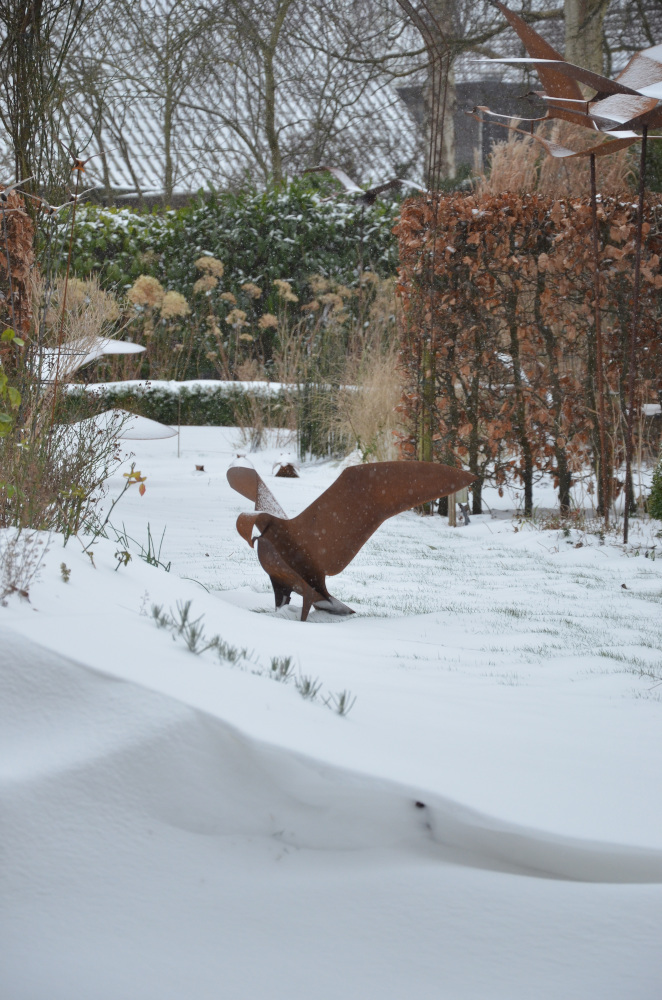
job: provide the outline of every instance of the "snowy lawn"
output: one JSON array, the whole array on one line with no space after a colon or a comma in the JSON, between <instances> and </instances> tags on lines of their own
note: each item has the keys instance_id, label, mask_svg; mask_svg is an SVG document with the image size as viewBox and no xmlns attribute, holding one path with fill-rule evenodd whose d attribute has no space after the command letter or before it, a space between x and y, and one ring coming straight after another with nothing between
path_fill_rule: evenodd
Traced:
<instances>
[{"instance_id":1,"label":"snowy lawn","mask_svg":"<svg viewBox=\"0 0 662 1000\"><path fill-rule=\"evenodd\" d=\"M148 490L142 499L134 486L113 513L113 524L141 544L165 531L161 560L172 563L170 574L142 562L132 541L133 560L115 570L120 543L99 541L92 562L77 541L53 538L29 605L14 596L0 612L0 788L3 831L1 996L11 1000L394 1000L602 1000L658 998L662 979L662 778L662 561L643 557L657 540L652 526L634 525L628 554L608 538L518 526L494 491L486 494L493 511L453 530L440 518L407 513L385 523L329 590L358 613L340 621L317 611L302 625L291 608L275 613L268 579L233 524L250 505L228 487L224 472L238 450L234 430L183 427L179 459L175 440L130 443ZM334 462L303 466L299 480L271 478L278 447L249 456L285 509L294 515L326 488L341 470ZM153 604L172 614L188 600L207 633L246 653L232 663L210 650L197 657L152 618ZM293 676L279 683L271 678L271 658L292 658ZM342 691L357 699L346 718L332 711ZM313 702L298 693L304 677L321 685ZM550 489L538 491L541 506L554 503ZM109 500L122 488L121 472L110 485Z\"/></svg>"}]
</instances>

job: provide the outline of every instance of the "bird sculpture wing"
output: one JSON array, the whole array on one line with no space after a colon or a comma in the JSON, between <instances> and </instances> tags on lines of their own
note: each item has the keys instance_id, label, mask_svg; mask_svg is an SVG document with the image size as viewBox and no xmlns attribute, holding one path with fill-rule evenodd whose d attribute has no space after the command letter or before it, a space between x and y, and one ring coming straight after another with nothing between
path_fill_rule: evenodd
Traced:
<instances>
[{"instance_id":1,"label":"bird sculpture wing","mask_svg":"<svg viewBox=\"0 0 662 1000\"><path fill-rule=\"evenodd\" d=\"M322 165L305 170L304 174L316 172L330 172L342 185L348 192L363 194L363 189L356 184L342 169L328 166Z\"/></svg>"},{"instance_id":2,"label":"bird sculpture wing","mask_svg":"<svg viewBox=\"0 0 662 1000\"><path fill-rule=\"evenodd\" d=\"M364 196L368 196L374 200L379 195L389 190L398 189L402 186L402 181L397 178L373 187L364 192Z\"/></svg>"},{"instance_id":3,"label":"bird sculpture wing","mask_svg":"<svg viewBox=\"0 0 662 1000\"><path fill-rule=\"evenodd\" d=\"M546 60L563 61L563 57L530 26L521 18L509 9L498 0L494 0L496 7L501 11L521 40L530 56ZM540 64L537 68L540 79L546 92L551 96L573 100L583 101L584 97L578 83L559 72L557 66Z\"/></svg>"},{"instance_id":4,"label":"bird sculpture wing","mask_svg":"<svg viewBox=\"0 0 662 1000\"><path fill-rule=\"evenodd\" d=\"M253 467L233 466L227 470L227 478L231 487L252 502L256 510L274 515L287 520L287 515L277 501L269 489Z\"/></svg>"},{"instance_id":5,"label":"bird sculpture wing","mask_svg":"<svg viewBox=\"0 0 662 1000\"><path fill-rule=\"evenodd\" d=\"M291 541L306 553L308 561L325 575L335 575L344 569L382 522L398 513L465 488L476 478L471 474L448 466L424 462L383 462L347 468L324 493L298 516L288 521L285 529Z\"/></svg>"},{"instance_id":6,"label":"bird sculpture wing","mask_svg":"<svg viewBox=\"0 0 662 1000\"><path fill-rule=\"evenodd\" d=\"M560 104L548 108L548 118L561 118L586 127L612 131L618 128L618 123L623 123L625 128L633 127L632 120L654 111L657 101L653 96L647 96L641 92L662 82L662 47L656 47L634 54L620 73L612 80L566 62L534 29L498 0L494 4L500 9L523 43L529 55L529 61L544 60L535 63L537 72L545 89L545 98L560 100ZM598 95L588 103L580 87L580 82L596 90Z\"/></svg>"}]
</instances>

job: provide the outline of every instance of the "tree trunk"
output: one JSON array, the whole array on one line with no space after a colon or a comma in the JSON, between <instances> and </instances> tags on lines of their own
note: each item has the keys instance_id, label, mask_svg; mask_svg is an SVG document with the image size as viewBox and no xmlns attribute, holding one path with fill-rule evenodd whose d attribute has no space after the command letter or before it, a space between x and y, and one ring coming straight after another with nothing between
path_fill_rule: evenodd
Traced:
<instances>
[{"instance_id":1,"label":"tree trunk","mask_svg":"<svg viewBox=\"0 0 662 1000\"><path fill-rule=\"evenodd\" d=\"M515 401L514 422L522 457L522 474L524 489L524 516L531 517L533 510L533 459L531 443L527 433L526 404L523 389L517 321L516 317L517 305L517 294L513 291L508 297L506 306L509 324L510 344L510 353L513 365L513 382L515 393Z\"/></svg>"},{"instance_id":2,"label":"tree trunk","mask_svg":"<svg viewBox=\"0 0 662 1000\"><path fill-rule=\"evenodd\" d=\"M552 405L554 442L553 446L558 484L560 512L565 517L570 511L572 477L565 448L565 439L562 425L563 391L559 377L558 363L555 350L555 338L553 332L544 322L540 312L541 295L544 291L544 277L539 273L535 301L535 317L545 345L548 367L548 376Z\"/></svg>"},{"instance_id":3,"label":"tree trunk","mask_svg":"<svg viewBox=\"0 0 662 1000\"><path fill-rule=\"evenodd\" d=\"M427 0L426 7L428 14L428 35L424 37L430 58L424 95L426 118L426 134L428 154L427 171L427 182L430 189L438 188L440 180L454 177L456 172L454 116L456 103L455 80L453 68L453 57L450 45L453 35L453 22L454 6L452 0Z\"/></svg>"},{"instance_id":4,"label":"tree trunk","mask_svg":"<svg viewBox=\"0 0 662 1000\"><path fill-rule=\"evenodd\" d=\"M165 95L163 132L164 138L164 201L167 206L172 199L174 183L174 172L172 154L172 135L173 113L173 102L169 87Z\"/></svg>"},{"instance_id":5,"label":"tree trunk","mask_svg":"<svg viewBox=\"0 0 662 1000\"><path fill-rule=\"evenodd\" d=\"M603 22L610 0L564 0L565 20L565 57L567 61L600 74L603 74Z\"/></svg>"},{"instance_id":6,"label":"tree trunk","mask_svg":"<svg viewBox=\"0 0 662 1000\"><path fill-rule=\"evenodd\" d=\"M454 116L456 103L455 80L452 67L446 72L447 59L437 59L431 65L425 91L426 129L426 138L428 150L427 183L431 189L437 188L442 180L455 178L456 169Z\"/></svg>"},{"instance_id":7,"label":"tree trunk","mask_svg":"<svg viewBox=\"0 0 662 1000\"><path fill-rule=\"evenodd\" d=\"M275 49L267 49L264 54L265 94L264 102L265 126L265 131L270 153L273 180L276 185L281 185L283 180L282 165L282 158L276 124L276 88L274 68Z\"/></svg>"},{"instance_id":8,"label":"tree trunk","mask_svg":"<svg viewBox=\"0 0 662 1000\"><path fill-rule=\"evenodd\" d=\"M481 388L481 377L483 373L481 369L480 359L482 354L480 341L479 328L477 325L474 340L474 372L472 378L470 398L468 413L471 424L469 439L469 471L477 478L472 485L473 497L472 512L477 515L482 513L482 487L484 467L479 463L480 453L479 419L480 413L479 409Z\"/></svg>"}]
</instances>

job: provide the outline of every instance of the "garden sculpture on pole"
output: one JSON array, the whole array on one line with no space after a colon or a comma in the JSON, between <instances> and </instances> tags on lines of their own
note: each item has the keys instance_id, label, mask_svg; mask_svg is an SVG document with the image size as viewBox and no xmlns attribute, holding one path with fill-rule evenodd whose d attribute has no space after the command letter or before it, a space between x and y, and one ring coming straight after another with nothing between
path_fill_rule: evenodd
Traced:
<instances>
[{"instance_id":1,"label":"garden sculpture on pole","mask_svg":"<svg viewBox=\"0 0 662 1000\"><path fill-rule=\"evenodd\" d=\"M226 474L231 487L255 504L256 513L238 515L237 531L257 552L260 563L271 579L277 609L289 603L293 591L303 597L301 620L305 621L312 607L338 615L348 615L354 612L330 594L326 585L326 577L338 574L347 566L369 538L384 521L396 514L458 491L469 485L476 478L465 471L436 463L395 461L369 464L346 468L332 485L297 517L289 519L255 469L246 466L232 465Z\"/></svg>"}]
</instances>

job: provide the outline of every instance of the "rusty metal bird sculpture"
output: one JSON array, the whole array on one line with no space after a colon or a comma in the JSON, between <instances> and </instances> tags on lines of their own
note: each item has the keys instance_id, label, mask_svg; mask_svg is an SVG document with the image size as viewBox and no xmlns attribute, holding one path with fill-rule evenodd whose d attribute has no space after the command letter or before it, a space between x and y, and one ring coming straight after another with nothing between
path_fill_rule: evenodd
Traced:
<instances>
[{"instance_id":1,"label":"rusty metal bird sculpture","mask_svg":"<svg viewBox=\"0 0 662 1000\"><path fill-rule=\"evenodd\" d=\"M448 466L424 462L384 462L352 467L344 470L335 482L297 517L289 519L255 470L244 466L232 466L227 473L230 486L255 503L256 514L239 514L237 526L238 533L254 548L257 542L258 559L271 579L277 609L288 603L293 591L303 597L301 620L306 620L312 606L335 614L346 615L354 612L330 594L326 585L326 577L338 574L347 566L369 538L384 521L398 513L458 491L470 485L475 477L469 473Z\"/></svg>"},{"instance_id":2,"label":"rusty metal bird sculpture","mask_svg":"<svg viewBox=\"0 0 662 1000\"><path fill-rule=\"evenodd\" d=\"M303 170L304 174L327 172L333 175L341 184L347 192L357 196L358 201L365 205L373 205L380 195L390 190L398 189L403 186L423 191L426 190L413 182L397 178L367 189L363 189L350 178L342 169L330 166L320 165L320 166Z\"/></svg>"},{"instance_id":3,"label":"rusty metal bird sculpture","mask_svg":"<svg viewBox=\"0 0 662 1000\"><path fill-rule=\"evenodd\" d=\"M543 118L527 119L531 124L549 119L561 119L607 135L611 140L580 151L568 150L558 144L533 136L552 156L559 157L595 155L607 155L642 138L631 129L659 126L662 122L662 107L657 104L662 95L662 46L658 45L634 54L620 73L612 80L568 62L533 29L499 0L491 1L503 13L527 49L528 57L498 58L483 61L517 64L529 64L534 66L545 90L534 93L546 103L547 111ZM482 106L473 110L498 118L514 117L498 115ZM589 100L583 95L580 84L595 90L595 95Z\"/></svg>"}]
</instances>

